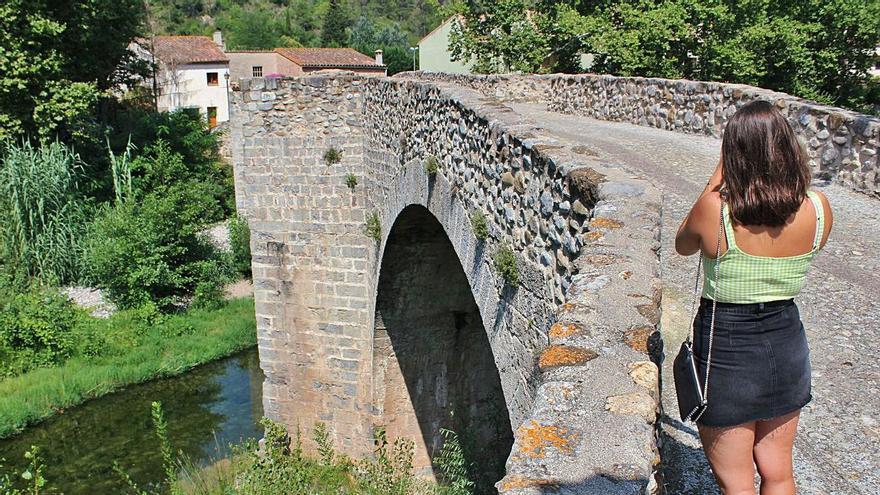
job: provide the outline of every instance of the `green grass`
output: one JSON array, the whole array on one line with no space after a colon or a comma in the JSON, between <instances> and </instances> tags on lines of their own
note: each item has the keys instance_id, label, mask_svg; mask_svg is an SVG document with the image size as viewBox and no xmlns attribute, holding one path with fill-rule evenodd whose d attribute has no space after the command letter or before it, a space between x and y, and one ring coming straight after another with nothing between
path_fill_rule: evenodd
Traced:
<instances>
[{"instance_id":1,"label":"green grass","mask_svg":"<svg viewBox=\"0 0 880 495\"><path fill-rule=\"evenodd\" d=\"M468 463L464 458L457 435L450 430L442 430L445 441L440 453L434 460L439 472L440 484L413 475L414 444L412 440L400 438L389 444L383 431L374 437L375 449L371 458L355 459L335 450L328 427L322 423L315 424L313 440L317 447L317 456L305 454L298 431L291 438L281 424L265 419L261 422L266 427L264 448L261 452L253 442L236 448L233 457L203 468L178 460L177 476L168 478L166 482L172 495L281 495L305 493L317 495L471 495L475 493L475 484L466 478Z\"/></svg>"},{"instance_id":2,"label":"green grass","mask_svg":"<svg viewBox=\"0 0 880 495\"><path fill-rule=\"evenodd\" d=\"M256 344L255 320L252 297L229 301L225 306L215 310L191 310L183 314L146 320L136 311L123 311L106 320L90 318L83 323L85 330L99 336L103 340L95 356L81 355L74 357L57 367L37 369L21 375L0 380L0 438L15 434L27 426L89 399L107 394L129 385L163 377L177 375L196 366L231 354Z\"/></svg>"}]
</instances>

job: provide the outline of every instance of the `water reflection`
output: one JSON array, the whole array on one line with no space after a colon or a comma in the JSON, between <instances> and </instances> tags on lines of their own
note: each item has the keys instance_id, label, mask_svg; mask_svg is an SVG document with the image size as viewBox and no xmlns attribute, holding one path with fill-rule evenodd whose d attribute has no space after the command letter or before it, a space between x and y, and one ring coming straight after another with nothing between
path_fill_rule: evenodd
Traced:
<instances>
[{"instance_id":1,"label":"water reflection","mask_svg":"<svg viewBox=\"0 0 880 495\"><path fill-rule=\"evenodd\" d=\"M44 474L52 488L69 495L124 492L126 487L112 468L115 460L141 487L159 481L163 476L160 451L150 416L150 402L162 401L173 448L182 452L198 464L206 464L229 454L229 444L263 435L258 423L262 415L262 373L260 369L256 349L238 355L200 367L179 377L162 380L134 387L122 392L89 402L27 430L20 436L0 441L0 458L5 458L5 468L16 468L19 472L26 464L22 454L32 445L38 446L46 466Z\"/></svg>"}]
</instances>

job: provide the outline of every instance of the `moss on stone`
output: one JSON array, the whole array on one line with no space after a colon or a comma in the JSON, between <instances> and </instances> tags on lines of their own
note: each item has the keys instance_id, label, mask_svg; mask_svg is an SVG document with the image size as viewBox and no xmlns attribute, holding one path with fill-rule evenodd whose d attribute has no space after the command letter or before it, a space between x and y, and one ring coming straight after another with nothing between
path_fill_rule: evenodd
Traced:
<instances>
[{"instance_id":1,"label":"moss on stone","mask_svg":"<svg viewBox=\"0 0 880 495\"><path fill-rule=\"evenodd\" d=\"M519 278L519 270L517 264L516 257L512 249L508 245L498 249L495 254L493 259L496 272L503 278L508 285L514 286L518 284Z\"/></svg>"},{"instance_id":2,"label":"moss on stone","mask_svg":"<svg viewBox=\"0 0 880 495\"><path fill-rule=\"evenodd\" d=\"M481 211L477 210L472 213L471 218L471 224L473 232L476 238L481 241L485 241L488 236L488 227L487 222L485 216Z\"/></svg>"},{"instance_id":3,"label":"moss on stone","mask_svg":"<svg viewBox=\"0 0 880 495\"><path fill-rule=\"evenodd\" d=\"M342 158L342 151L332 146L326 150L323 156L323 159L328 166L333 165L340 162Z\"/></svg>"},{"instance_id":4,"label":"moss on stone","mask_svg":"<svg viewBox=\"0 0 880 495\"><path fill-rule=\"evenodd\" d=\"M364 232L366 236L373 238L377 242L381 242L381 222L379 216L377 212L372 212L367 216L364 228Z\"/></svg>"},{"instance_id":5,"label":"moss on stone","mask_svg":"<svg viewBox=\"0 0 880 495\"><path fill-rule=\"evenodd\" d=\"M435 175L439 170L439 162L437 158L433 155L429 155L424 162L425 171L430 175Z\"/></svg>"}]
</instances>

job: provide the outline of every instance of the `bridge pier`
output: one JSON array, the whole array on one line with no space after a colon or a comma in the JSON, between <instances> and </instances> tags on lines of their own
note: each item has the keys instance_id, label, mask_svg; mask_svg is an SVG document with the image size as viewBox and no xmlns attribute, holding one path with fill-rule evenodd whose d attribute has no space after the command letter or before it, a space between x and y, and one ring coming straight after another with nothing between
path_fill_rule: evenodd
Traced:
<instances>
[{"instance_id":1,"label":"bridge pier","mask_svg":"<svg viewBox=\"0 0 880 495\"><path fill-rule=\"evenodd\" d=\"M652 393L645 341L657 322L655 230L659 219L656 191L617 167L604 167L577 148L545 135L498 102L469 91L454 91L424 82L337 74L289 79L244 81L234 96L232 134L237 207L250 224L260 363L265 373L264 406L267 416L303 433L307 450L315 422L327 422L336 448L354 458L371 454L375 432L414 441L418 472L431 477L433 458L442 444L441 428L453 428L476 447L472 458L481 469L472 476L490 489L494 482L504 494L535 493L544 486L596 486L626 489L648 486L653 470L656 398ZM514 253L517 281L504 280L494 259L504 249ZM487 238L477 240L472 221L485 218ZM633 378L636 368L649 379ZM436 159L436 172L426 165Z\"/></svg>"}]
</instances>

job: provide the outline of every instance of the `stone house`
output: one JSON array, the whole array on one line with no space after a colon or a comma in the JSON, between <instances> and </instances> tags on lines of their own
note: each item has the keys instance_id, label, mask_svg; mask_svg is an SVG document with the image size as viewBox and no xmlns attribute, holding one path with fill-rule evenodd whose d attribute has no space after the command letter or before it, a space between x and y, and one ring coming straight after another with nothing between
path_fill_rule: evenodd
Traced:
<instances>
[{"instance_id":1,"label":"stone house","mask_svg":"<svg viewBox=\"0 0 880 495\"><path fill-rule=\"evenodd\" d=\"M383 63L381 50L377 50L374 59L351 48L276 48L272 50L233 50L224 52L228 60L232 83L237 83L242 79L257 77L268 77L297 76L321 70L336 69L352 71L359 74L383 76L387 74L387 68Z\"/></svg>"},{"instance_id":2,"label":"stone house","mask_svg":"<svg viewBox=\"0 0 880 495\"><path fill-rule=\"evenodd\" d=\"M211 128L229 120L229 59L223 51L222 39L217 32L213 39L206 36L156 36L149 40L142 40L139 44L155 64L155 83L157 111L172 111L185 108L196 109L205 117Z\"/></svg>"}]
</instances>

